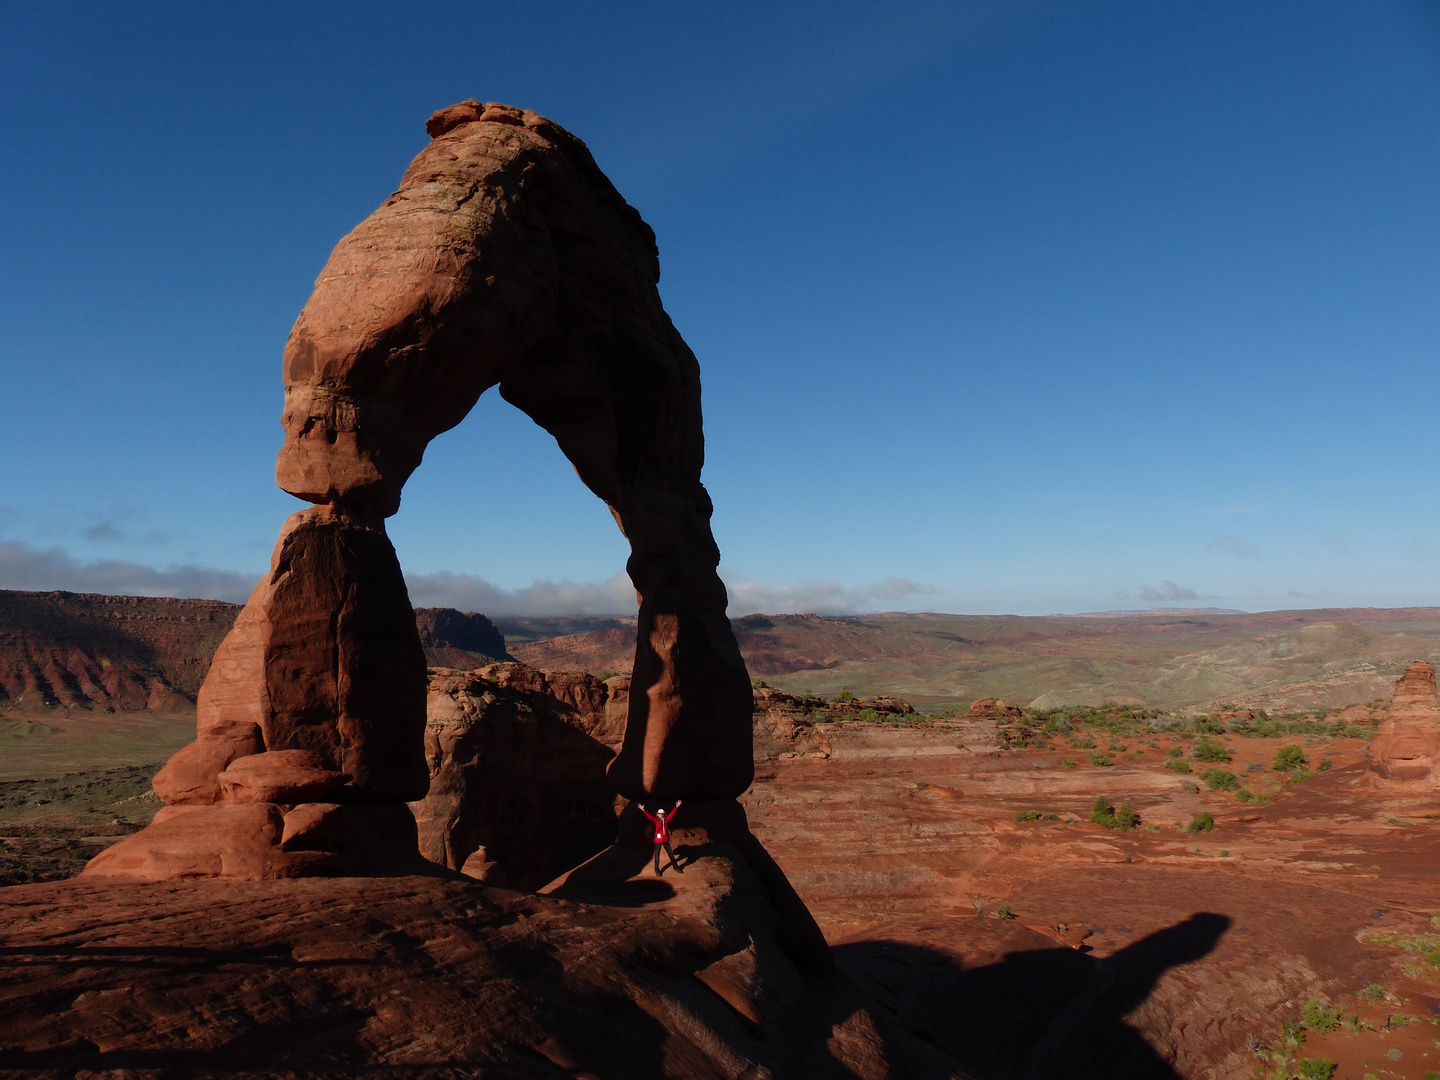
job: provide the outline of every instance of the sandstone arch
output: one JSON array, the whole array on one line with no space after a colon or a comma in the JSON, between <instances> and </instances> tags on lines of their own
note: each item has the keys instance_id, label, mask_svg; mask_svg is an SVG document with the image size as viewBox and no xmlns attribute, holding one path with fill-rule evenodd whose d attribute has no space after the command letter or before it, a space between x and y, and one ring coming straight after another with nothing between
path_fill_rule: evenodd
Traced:
<instances>
[{"instance_id":1,"label":"sandstone arch","mask_svg":"<svg viewBox=\"0 0 1440 1080\"><path fill-rule=\"evenodd\" d=\"M459 423L491 386L552 433L586 485L607 503L633 551L626 565L640 600L637 646L625 740L607 773L618 792L632 799L733 800L752 781L750 680L729 625L704 486L699 365L662 308L655 235L604 176L581 141L533 112L471 100L437 112L426 125L432 140L408 167L398 190L335 247L292 331L284 352L284 442L275 467L279 486L313 505L286 521L267 573L219 650L198 700L198 741L178 753L155 780L168 805L154 827L96 858L87 872L157 877L221 872L260 876L364 870L334 858L348 835L383 833L393 837L396 866L413 857L413 821L401 804L424 796L425 667L399 566L383 528L431 439ZM182 839L240 829L275 834L259 846L198 844Z\"/></svg>"},{"instance_id":2,"label":"sandstone arch","mask_svg":"<svg viewBox=\"0 0 1440 1080\"><path fill-rule=\"evenodd\" d=\"M426 125L433 141L410 165L397 192L337 245L287 343L284 360L286 441L277 461L277 482L297 497L390 515L427 442L461 421L483 392L493 386L551 433L588 487L607 503L633 551L627 567L641 600L632 712L625 745L610 772L626 796L734 798L751 781L749 680L725 615L726 594L714 570L720 558L709 527L711 503L700 481L703 445L698 362L664 312L657 289L659 265L653 232L610 184L579 140L533 112L468 101L436 113Z\"/></svg>"}]
</instances>

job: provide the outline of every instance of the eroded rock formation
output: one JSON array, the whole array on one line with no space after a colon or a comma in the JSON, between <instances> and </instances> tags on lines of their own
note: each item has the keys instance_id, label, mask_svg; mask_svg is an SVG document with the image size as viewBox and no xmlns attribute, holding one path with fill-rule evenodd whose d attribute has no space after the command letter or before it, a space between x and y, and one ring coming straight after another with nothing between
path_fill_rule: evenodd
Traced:
<instances>
[{"instance_id":1,"label":"eroded rock formation","mask_svg":"<svg viewBox=\"0 0 1440 1080\"><path fill-rule=\"evenodd\" d=\"M584 673L546 673L512 661L465 672L441 669L431 673L425 746L431 784L425 799L411 804L418 824L421 850L432 861L497 884L533 890L615 841L617 800L604 771L623 741L629 678L622 676L604 682Z\"/></svg>"},{"instance_id":2,"label":"eroded rock formation","mask_svg":"<svg viewBox=\"0 0 1440 1080\"><path fill-rule=\"evenodd\" d=\"M378 836L397 837L413 825L403 804L423 799L430 779L424 756L425 656L400 570L384 528L429 441L462 419L491 386L552 433L587 485L607 503L633 550L627 565L639 602L636 652L623 737L607 772L614 788L629 799L733 800L752 780L750 682L729 623L704 486L699 366L660 304L655 235L605 178L582 143L538 114L469 100L436 113L426 125L433 142L409 165L398 191L335 247L292 331L284 353L284 441L275 469L279 486L315 506L288 518L265 576L224 641L199 695L198 742L178 753L156 780L168 808L163 821L107 851L86 873L149 877L212 873L269 878L375 864L376 854L347 855L358 813L390 815ZM248 830L246 838L216 839L231 828ZM400 849L383 865L406 866Z\"/></svg>"},{"instance_id":3,"label":"eroded rock formation","mask_svg":"<svg viewBox=\"0 0 1440 1080\"><path fill-rule=\"evenodd\" d=\"M1383 779L1440 786L1440 693L1437 689L1435 669L1426 661L1420 660L1410 664L1396 685L1390 706L1380 723L1370 747L1370 768Z\"/></svg>"},{"instance_id":4,"label":"eroded rock formation","mask_svg":"<svg viewBox=\"0 0 1440 1080\"><path fill-rule=\"evenodd\" d=\"M197 700L197 740L175 754L154 780L155 791L167 804L150 827L108 849L88 864L85 874L150 879L217 875L252 878L421 870L414 823L404 802L424 796L429 778L423 754L426 685L423 653L398 562L381 525L349 517L341 508L323 505L288 518L265 575L217 652Z\"/></svg>"}]
</instances>

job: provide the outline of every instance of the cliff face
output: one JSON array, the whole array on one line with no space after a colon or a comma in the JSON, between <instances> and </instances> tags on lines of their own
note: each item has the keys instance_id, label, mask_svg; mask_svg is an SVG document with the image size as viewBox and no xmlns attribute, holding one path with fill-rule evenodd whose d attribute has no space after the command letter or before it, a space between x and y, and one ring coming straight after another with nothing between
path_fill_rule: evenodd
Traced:
<instances>
[{"instance_id":1,"label":"cliff face","mask_svg":"<svg viewBox=\"0 0 1440 1080\"><path fill-rule=\"evenodd\" d=\"M109 712L141 710L190 711L220 643L234 624L241 606L218 601L55 592L0 591L0 709L60 708ZM489 660L509 660L504 636L485 615L446 608L420 608L414 615L428 662L439 667L473 668Z\"/></svg>"},{"instance_id":2,"label":"cliff face","mask_svg":"<svg viewBox=\"0 0 1440 1080\"><path fill-rule=\"evenodd\" d=\"M239 613L239 606L218 601L114 596L60 592L41 593L0 591L0 706L60 707L114 711L142 709L189 709L208 670L211 657Z\"/></svg>"}]
</instances>

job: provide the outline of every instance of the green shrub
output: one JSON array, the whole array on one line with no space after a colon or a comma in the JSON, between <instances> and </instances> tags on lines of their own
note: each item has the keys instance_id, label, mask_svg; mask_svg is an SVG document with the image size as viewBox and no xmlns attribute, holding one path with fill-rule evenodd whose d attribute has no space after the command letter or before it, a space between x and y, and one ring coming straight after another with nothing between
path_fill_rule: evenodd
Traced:
<instances>
[{"instance_id":1,"label":"green shrub","mask_svg":"<svg viewBox=\"0 0 1440 1080\"><path fill-rule=\"evenodd\" d=\"M1196 760L1207 762L1223 762L1228 763L1232 758L1230 751L1222 744L1206 736L1202 736L1193 748L1192 757Z\"/></svg>"},{"instance_id":2,"label":"green shrub","mask_svg":"<svg viewBox=\"0 0 1440 1080\"><path fill-rule=\"evenodd\" d=\"M837 703L844 703L856 700L856 696L851 690L841 690L835 699Z\"/></svg>"},{"instance_id":3,"label":"green shrub","mask_svg":"<svg viewBox=\"0 0 1440 1080\"><path fill-rule=\"evenodd\" d=\"M1172 758L1165 761L1165 767L1170 770L1180 773L1187 774L1191 773L1191 768L1189 764L1183 760Z\"/></svg>"},{"instance_id":4,"label":"green shrub","mask_svg":"<svg viewBox=\"0 0 1440 1080\"><path fill-rule=\"evenodd\" d=\"M1178 746L1172 746L1168 752L1166 757L1175 758L1183 757L1184 750Z\"/></svg>"},{"instance_id":5,"label":"green shrub","mask_svg":"<svg viewBox=\"0 0 1440 1080\"><path fill-rule=\"evenodd\" d=\"M1330 1080L1337 1067L1336 1061L1326 1058L1300 1058L1296 1066L1296 1076L1303 1080Z\"/></svg>"},{"instance_id":6,"label":"green shrub","mask_svg":"<svg viewBox=\"0 0 1440 1080\"><path fill-rule=\"evenodd\" d=\"M1317 770L1322 772L1329 771L1333 768L1333 762L1328 758L1324 758L1320 763Z\"/></svg>"},{"instance_id":7,"label":"green shrub","mask_svg":"<svg viewBox=\"0 0 1440 1080\"><path fill-rule=\"evenodd\" d=\"M1193 834L1204 832L1213 831L1215 827L1213 816L1208 812L1202 812L1191 820L1189 824L1185 826L1186 831Z\"/></svg>"},{"instance_id":8,"label":"green shrub","mask_svg":"<svg viewBox=\"0 0 1440 1080\"><path fill-rule=\"evenodd\" d=\"M1100 767L1108 767L1113 765L1113 760L1110 755L1097 752L1093 752L1088 756L1093 766Z\"/></svg>"},{"instance_id":9,"label":"green shrub","mask_svg":"<svg viewBox=\"0 0 1440 1080\"><path fill-rule=\"evenodd\" d=\"M1297 745L1288 745L1281 748L1277 753L1272 763L1272 770L1279 772L1288 772L1296 769L1306 764L1306 758L1302 748Z\"/></svg>"},{"instance_id":10,"label":"green shrub","mask_svg":"<svg viewBox=\"0 0 1440 1080\"><path fill-rule=\"evenodd\" d=\"M1371 983L1356 993L1356 997L1368 1002L1378 1002L1385 999L1387 995L1387 991L1379 984L1375 983Z\"/></svg>"},{"instance_id":11,"label":"green shrub","mask_svg":"<svg viewBox=\"0 0 1440 1080\"><path fill-rule=\"evenodd\" d=\"M1234 773L1218 768L1210 768L1201 773L1200 777L1209 787L1213 791L1238 789L1240 785L1239 779Z\"/></svg>"},{"instance_id":12,"label":"green shrub","mask_svg":"<svg viewBox=\"0 0 1440 1080\"><path fill-rule=\"evenodd\" d=\"M1092 807L1090 818L1091 822L1103 825L1108 828L1114 828L1116 823L1115 814L1106 797L1102 795L1097 797Z\"/></svg>"},{"instance_id":13,"label":"green shrub","mask_svg":"<svg viewBox=\"0 0 1440 1080\"><path fill-rule=\"evenodd\" d=\"M1014 816L1014 821L1020 823L1038 820L1040 816L1038 811L1026 809L1016 813Z\"/></svg>"},{"instance_id":14,"label":"green shrub","mask_svg":"<svg viewBox=\"0 0 1440 1080\"><path fill-rule=\"evenodd\" d=\"M1070 769L1076 768L1076 763L1072 760L1067 758L1060 761L1060 767Z\"/></svg>"},{"instance_id":15,"label":"green shrub","mask_svg":"<svg viewBox=\"0 0 1440 1080\"><path fill-rule=\"evenodd\" d=\"M1182 785L1182 790L1190 794L1198 793L1199 789L1197 784L1188 782Z\"/></svg>"},{"instance_id":16,"label":"green shrub","mask_svg":"<svg viewBox=\"0 0 1440 1080\"><path fill-rule=\"evenodd\" d=\"M994 914L997 919L1004 920L1013 920L1015 916L1013 911L1009 904L1001 904L995 910Z\"/></svg>"},{"instance_id":17,"label":"green shrub","mask_svg":"<svg viewBox=\"0 0 1440 1080\"><path fill-rule=\"evenodd\" d=\"M1129 802L1124 802L1114 814L1115 828L1124 831L1131 831L1137 828L1141 821L1140 817L1133 807Z\"/></svg>"},{"instance_id":18,"label":"green shrub","mask_svg":"<svg viewBox=\"0 0 1440 1080\"><path fill-rule=\"evenodd\" d=\"M1316 999L1310 999L1301 1005L1301 1019L1305 1026L1311 1030L1322 1033L1335 1030L1340 1025L1341 1013L1339 1009L1330 1006Z\"/></svg>"},{"instance_id":19,"label":"green shrub","mask_svg":"<svg viewBox=\"0 0 1440 1080\"><path fill-rule=\"evenodd\" d=\"M1249 803L1254 801L1255 797L1254 793L1245 788L1241 788L1236 793L1237 800L1243 803Z\"/></svg>"}]
</instances>

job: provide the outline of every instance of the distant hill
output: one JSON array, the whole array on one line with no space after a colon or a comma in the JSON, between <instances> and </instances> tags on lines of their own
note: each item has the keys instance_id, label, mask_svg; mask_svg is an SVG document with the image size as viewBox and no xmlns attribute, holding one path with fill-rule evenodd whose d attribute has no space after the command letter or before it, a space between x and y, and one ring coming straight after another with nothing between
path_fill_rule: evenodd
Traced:
<instances>
[{"instance_id":1,"label":"distant hill","mask_svg":"<svg viewBox=\"0 0 1440 1080\"><path fill-rule=\"evenodd\" d=\"M214 652L239 613L239 605L207 600L111 596L65 592L30 592L0 591L0 705L64 706L108 710L183 710L192 704Z\"/></svg>"},{"instance_id":2,"label":"distant hill","mask_svg":"<svg viewBox=\"0 0 1440 1080\"><path fill-rule=\"evenodd\" d=\"M216 649L238 616L240 605L208 600L112 596L66 592L27 592L0 590L0 709L75 709L106 712L145 710L164 712L191 710ZM427 658L432 665L468 668L508 657L502 633L483 615L436 608L417 610L416 617Z\"/></svg>"},{"instance_id":3,"label":"distant hill","mask_svg":"<svg viewBox=\"0 0 1440 1080\"><path fill-rule=\"evenodd\" d=\"M1440 608L1324 609L1253 613L1184 611L1073 616L964 616L934 613L827 617L812 615L745 616L731 621L752 676L792 691L832 696L845 689L862 695L891 694L930 708L963 707L981 696L1044 707L1117 701L1170 709L1197 708L1234 702L1279 711L1342 706L1386 697L1405 665L1416 659L1440 660ZM629 672L634 637L611 629L513 646L511 652L525 662L554 669Z\"/></svg>"},{"instance_id":4,"label":"distant hill","mask_svg":"<svg viewBox=\"0 0 1440 1080\"><path fill-rule=\"evenodd\" d=\"M981 696L1044 707L1117 701L1174 709L1230 704L1262 707L1274 711L1336 707L1385 697L1407 663L1422 658L1440 662L1440 608L1310 610L1252 613L1194 611L1092 616L963 616L933 613L827 617L812 615L748 615L731 621L752 676L793 692L897 696L931 709L962 708ZM214 652L240 607L213 601L0 591L0 709L59 707L89 710L189 710ZM582 670L598 675L629 672L633 661L635 620L603 617L499 618L440 608L415 613L428 660L434 666L473 667L507 656L548 670Z\"/></svg>"}]
</instances>

